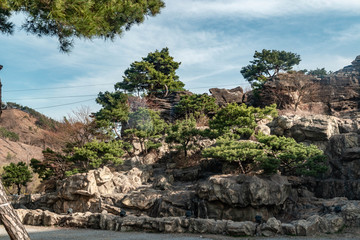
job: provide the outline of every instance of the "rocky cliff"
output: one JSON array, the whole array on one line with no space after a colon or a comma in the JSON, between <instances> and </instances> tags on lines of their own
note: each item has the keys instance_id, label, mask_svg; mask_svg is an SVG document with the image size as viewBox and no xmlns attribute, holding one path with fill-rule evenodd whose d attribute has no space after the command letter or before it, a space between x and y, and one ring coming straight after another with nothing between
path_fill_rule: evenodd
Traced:
<instances>
[{"instance_id":1,"label":"rocky cliff","mask_svg":"<svg viewBox=\"0 0 360 240\"><path fill-rule=\"evenodd\" d=\"M104 168L72 176L58 183L56 191L44 195L28 196L14 200L14 204L21 208L43 209L35 211L28 210L20 211L24 222L31 224L55 224L67 226L94 227L121 231L145 229L150 231L211 233L235 235L257 235L270 236L281 233L292 235L309 235L319 232L331 233L339 231L345 226L360 226L360 146L360 117L359 113L360 95L360 56L352 64L333 74L318 78L299 73L283 74L266 84L260 97L261 101L256 103L251 93L243 93L241 88L230 90L212 89L211 92L221 106L230 102L264 105L275 102L281 107L280 116L264 126L273 134L290 137L305 144L315 144L323 150L329 158L329 171L320 178L250 175L228 174L227 169L235 167L223 162L203 159L195 166L179 169L171 156L163 159L158 157L169 153L165 145L161 149L159 155L151 153L145 156L137 156L126 159L124 165L115 169ZM148 104L162 111L165 116L172 117L174 107L180 98L178 94L172 94L166 99L156 99ZM70 209L76 213L63 217ZM46 209L56 213L49 213ZM128 217L124 217L125 211Z\"/></svg>"}]
</instances>

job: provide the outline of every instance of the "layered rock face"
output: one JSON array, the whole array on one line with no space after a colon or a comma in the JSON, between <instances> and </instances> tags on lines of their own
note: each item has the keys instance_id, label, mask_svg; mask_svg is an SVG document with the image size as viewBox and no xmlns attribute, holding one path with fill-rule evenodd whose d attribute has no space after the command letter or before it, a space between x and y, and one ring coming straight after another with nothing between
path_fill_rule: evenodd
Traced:
<instances>
[{"instance_id":1,"label":"layered rock face","mask_svg":"<svg viewBox=\"0 0 360 240\"><path fill-rule=\"evenodd\" d=\"M214 98L215 98L218 105L220 106L224 106L230 103L236 103L240 104L243 103L244 93L242 88L240 87L238 87L233 89L227 90L229 89L223 89L215 88L209 89L209 91Z\"/></svg>"},{"instance_id":2,"label":"layered rock face","mask_svg":"<svg viewBox=\"0 0 360 240\"><path fill-rule=\"evenodd\" d=\"M313 113L337 116L341 116L353 114L357 115L360 109L360 69L359 65L360 59L360 55L352 63L352 65L346 67L332 74L319 77L309 75L305 75L301 73L280 74L274 79L267 82L262 90L261 100L253 104L263 106L268 105L275 102L281 109L309 111Z\"/></svg>"}]
</instances>

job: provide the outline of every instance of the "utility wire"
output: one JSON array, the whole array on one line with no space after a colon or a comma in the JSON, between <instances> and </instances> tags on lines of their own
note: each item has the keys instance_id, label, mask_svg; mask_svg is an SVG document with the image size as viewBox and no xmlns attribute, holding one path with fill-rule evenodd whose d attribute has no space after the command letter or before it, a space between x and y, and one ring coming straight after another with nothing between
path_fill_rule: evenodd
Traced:
<instances>
[{"instance_id":1,"label":"utility wire","mask_svg":"<svg viewBox=\"0 0 360 240\"><path fill-rule=\"evenodd\" d=\"M47 97L43 97L39 98L41 97L35 98L26 98L10 99L6 99L9 100L13 101L20 100L42 100L53 99L70 98L88 97L97 96L97 94L96 94L93 94L89 95L78 95L74 96L76 95L70 96L63 96Z\"/></svg>"},{"instance_id":2,"label":"utility wire","mask_svg":"<svg viewBox=\"0 0 360 240\"><path fill-rule=\"evenodd\" d=\"M23 89L7 90L2 91L4 92L15 92L30 91L47 90L65 89L78 88L93 86L99 86L110 85L114 85L114 83L106 83L102 84L95 84L83 85L60 87L42 88L37 88Z\"/></svg>"},{"instance_id":3,"label":"utility wire","mask_svg":"<svg viewBox=\"0 0 360 240\"><path fill-rule=\"evenodd\" d=\"M33 100L54 99L69 98L86 97L90 96L94 96L95 94L91 95L86 95L68 96L64 96L37 98L14 99L8 99L11 100ZM87 102L91 100L95 100L97 98L92 98L90 99L79 101L63 104L48 106L44 107L34 108L35 110L51 108L57 107L70 105L85 102ZM55 89L74 88L90 86L94 86L105 85L107 84L94 84L92 85L87 85L68 87L48 88L30 89L31 90L48 90ZM213 86L209 86L190 88L193 89L202 89L206 88L221 87L236 86L239 84L233 84L229 85ZM28 89L21 89L17 90L10 90L13 91L25 91L30 90ZM11 91L6 91L9 92Z\"/></svg>"},{"instance_id":4,"label":"utility wire","mask_svg":"<svg viewBox=\"0 0 360 240\"><path fill-rule=\"evenodd\" d=\"M56 105L44 107L34 108L35 110L44 109L56 107L65 106L79 103L86 102L91 100L95 100L95 98L90 98L92 99L89 99L81 101L74 102L63 104Z\"/></svg>"},{"instance_id":5,"label":"utility wire","mask_svg":"<svg viewBox=\"0 0 360 240\"><path fill-rule=\"evenodd\" d=\"M39 88L23 89L7 90L2 91L4 92L13 92L30 91L47 90L65 89L78 88L94 86L115 85L113 84L115 83L106 83L102 84L98 84L82 85L61 87L43 88ZM220 87L235 86L240 84L230 84L232 85L228 85L210 86L196 87L190 89L200 89L209 88Z\"/></svg>"}]
</instances>

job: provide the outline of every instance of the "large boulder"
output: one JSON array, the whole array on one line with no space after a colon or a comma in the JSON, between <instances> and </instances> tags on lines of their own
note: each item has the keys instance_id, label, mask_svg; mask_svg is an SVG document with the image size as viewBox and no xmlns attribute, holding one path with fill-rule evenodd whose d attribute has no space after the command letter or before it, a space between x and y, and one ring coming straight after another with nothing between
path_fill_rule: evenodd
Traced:
<instances>
[{"instance_id":1,"label":"large boulder","mask_svg":"<svg viewBox=\"0 0 360 240\"><path fill-rule=\"evenodd\" d=\"M216 175L211 177L207 180L200 183L197 188L197 195L201 198L211 202L214 201L218 201L234 207L244 207L253 206L251 207L270 206L274 205L277 206L282 205L289 195L291 187L286 177L278 175L274 175L270 177L265 177L242 175L237 176L231 175Z\"/></svg>"},{"instance_id":2,"label":"large boulder","mask_svg":"<svg viewBox=\"0 0 360 240\"><path fill-rule=\"evenodd\" d=\"M67 212L70 207L75 212L84 212L88 211L97 212L101 211L101 203L100 196L121 193L126 193L134 190L142 186L142 184L148 180L149 175L138 169L134 168L127 172L118 172L112 173L109 168L105 167L99 169L90 171L86 173L77 174L63 180L58 184L57 191L57 198L54 202L53 206L54 212L61 213Z\"/></svg>"},{"instance_id":3,"label":"large boulder","mask_svg":"<svg viewBox=\"0 0 360 240\"><path fill-rule=\"evenodd\" d=\"M240 87L236 87L238 88L230 89L231 90L225 89L213 88L209 90L213 97L215 97L216 101L219 106L224 106L230 103L236 103L240 104L243 103L243 95L244 97L243 89Z\"/></svg>"},{"instance_id":4,"label":"large boulder","mask_svg":"<svg viewBox=\"0 0 360 240\"><path fill-rule=\"evenodd\" d=\"M300 142L305 141L327 141L333 136L339 133L338 118L330 116L322 115L310 115L306 116L290 115L288 116L284 115L279 117L269 124L272 129L272 133L278 135L284 135L288 137L291 137Z\"/></svg>"}]
</instances>

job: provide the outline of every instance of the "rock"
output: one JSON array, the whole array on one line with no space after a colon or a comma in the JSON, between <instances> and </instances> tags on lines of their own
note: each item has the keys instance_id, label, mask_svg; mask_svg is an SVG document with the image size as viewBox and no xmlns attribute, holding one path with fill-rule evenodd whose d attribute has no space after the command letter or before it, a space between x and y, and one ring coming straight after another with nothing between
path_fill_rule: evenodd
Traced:
<instances>
[{"instance_id":1,"label":"rock","mask_svg":"<svg viewBox=\"0 0 360 240\"><path fill-rule=\"evenodd\" d=\"M176 169L172 170L172 174L174 178L174 180L183 181L194 181L198 179L199 177L199 175L200 167L196 166L197 167L191 167L180 169Z\"/></svg>"},{"instance_id":2,"label":"rock","mask_svg":"<svg viewBox=\"0 0 360 240\"><path fill-rule=\"evenodd\" d=\"M318 230L318 224L313 222L311 222L304 220L298 220L291 223L295 226L296 231L296 235L301 236L310 236L316 234Z\"/></svg>"},{"instance_id":3,"label":"rock","mask_svg":"<svg viewBox=\"0 0 360 240\"><path fill-rule=\"evenodd\" d=\"M113 175L108 167L104 166L103 168L100 168L94 171L95 180L97 185L101 185L106 183L107 182L111 181L113 177Z\"/></svg>"},{"instance_id":4,"label":"rock","mask_svg":"<svg viewBox=\"0 0 360 240\"><path fill-rule=\"evenodd\" d=\"M211 201L219 201L232 206L243 207L252 206L256 207L260 206L275 205L281 205L289 195L291 187L286 178L278 175L274 175L268 178L264 177L241 175L237 176L227 175L215 175L210 177L207 181L200 183L197 187L197 193L199 197Z\"/></svg>"},{"instance_id":5,"label":"rock","mask_svg":"<svg viewBox=\"0 0 360 240\"><path fill-rule=\"evenodd\" d=\"M282 226L280 221L273 217L271 218L269 218L266 223L262 224L260 228L261 232L262 235L266 237L275 236L273 235L280 234L282 230Z\"/></svg>"},{"instance_id":6,"label":"rock","mask_svg":"<svg viewBox=\"0 0 360 240\"><path fill-rule=\"evenodd\" d=\"M170 184L168 180L165 176L161 175L159 176L157 176L154 180L153 184L153 188L161 190L167 190L170 186Z\"/></svg>"},{"instance_id":7,"label":"rock","mask_svg":"<svg viewBox=\"0 0 360 240\"><path fill-rule=\"evenodd\" d=\"M342 230L345 226L345 220L340 216L332 214L325 214L327 215L323 216L324 220L327 222L328 228L327 233L336 233Z\"/></svg>"},{"instance_id":8,"label":"rock","mask_svg":"<svg viewBox=\"0 0 360 240\"><path fill-rule=\"evenodd\" d=\"M243 89L240 87L236 87L238 88L230 89L231 90L215 88L209 89L209 91L216 100L217 104L220 106L224 106L230 103L236 103L240 104L243 103L243 94L244 96Z\"/></svg>"},{"instance_id":9,"label":"rock","mask_svg":"<svg viewBox=\"0 0 360 240\"><path fill-rule=\"evenodd\" d=\"M275 119L271 126L277 132L281 131L277 128L281 128L285 136L292 137L296 140L301 142L305 140L310 141L327 141L333 136L339 133L339 129L337 119L336 117L321 115L317 115L313 114L308 116L299 116L295 115L291 116L283 116Z\"/></svg>"},{"instance_id":10,"label":"rock","mask_svg":"<svg viewBox=\"0 0 360 240\"><path fill-rule=\"evenodd\" d=\"M296 235L296 229L294 225L292 224L286 223L282 223L281 225L282 231L285 235L289 235L294 236Z\"/></svg>"},{"instance_id":11,"label":"rock","mask_svg":"<svg viewBox=\"0 0 360 240\"><path fill-rule=\"evenodd\" d=\"M147 210L151 208L159 197L160 197L160 193L154 190L150 189L149 190L137 192L132 192L126 196L121 200L121 205L128 208L143 210Z\"/></svg>"},{"instance_id":12,"label":"rock","mask_svg":"<svg viewBox=\"0 0 360 240\"><path fill-rule=\"evenodd\" d=\"M360 202L358 201L350 201L342 206L341 209L341 215L345 221L345 225L349 227L359 227L360 225Z\"/></svg>"},{"instance_id":13,"label":"rock","mask_svg":"<svg viewBox=\"0 0 360 240\"><path fill-rule=\"evenodd\" d=\"M232 236L253 236L255 235L256 225L255 223L249 221L243 222L237 222L229 221L227 225L227 233Z\"/></svg>"}]
</instances>

